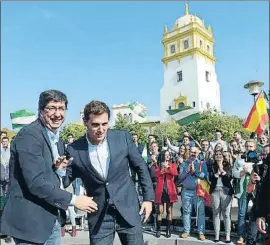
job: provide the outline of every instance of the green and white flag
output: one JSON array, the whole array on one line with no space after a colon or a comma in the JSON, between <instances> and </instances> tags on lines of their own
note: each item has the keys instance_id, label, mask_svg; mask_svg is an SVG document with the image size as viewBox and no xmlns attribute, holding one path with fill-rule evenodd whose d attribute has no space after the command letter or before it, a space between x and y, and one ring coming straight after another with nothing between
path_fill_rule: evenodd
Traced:
<instances>
[{"instance_id":1,"label":"green and white flag","mask_svg":"<svg viewBox=\"0 0 270 245\"><path fill-rule=\"evenodd\" d=\"M23 110L19 110L12 113L10 113L10 116L12 124L12 128L17 132L24 126L27 125L36 120L36 116L35 113L29 110L21 109Z\"/></svg>"},{"instance_id":2,"label":"green and white flag","mask_svg":"<svg viewBox=\"0 0 270 245\"><path fill-rule=\"evenodd\" d=\"M176 120L180 125L184 125L190 123L191 123L200 119L200 113L195 109L189 106L184 106L184 107L176 109L171 110L167 110L167 112L175 122Z\"/></svg>"},{"instance_id":3,"label":"green and white flag","mask_svg":"<svg viewBox=\"0 0 270 245\"><path fill-rule=\"evenodd\" d=\"M144 106L138 102L136 101L132 103L129 106L129 108L133 111L138 115L143 118L145 118L147 115L147 111L145 107L146 106Z\"/></svg>"}]
</instances>

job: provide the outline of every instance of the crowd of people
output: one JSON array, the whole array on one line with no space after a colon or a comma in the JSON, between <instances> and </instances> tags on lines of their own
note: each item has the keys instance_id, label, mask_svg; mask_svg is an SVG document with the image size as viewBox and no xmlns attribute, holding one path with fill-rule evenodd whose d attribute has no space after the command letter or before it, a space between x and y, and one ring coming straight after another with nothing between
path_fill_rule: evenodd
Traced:
<instances>
[{"instance_id":1,"label":"crowd of people","mask_svg":"<svg viewBox=\"0 0 270 245\"><path fill-rule=\"evenodd\" d=\"M197 141L190 136L188 132L184 133L183 137L177 145L172 145L168 138L162 147L157 143L155 135L149 135L147 147L148 153L148 159L147 163L155 192L155 201L156 205L154 226L158 238L161 234L161 221L166 205L166 217L167 225L165 237L171 237L172 209L173 203L181 201L182 206L182 219L184 231L179 237L186 238L190 236L191 222L191 215L194 206L196 212L197 228L199 239L204 241L205 237L205 205L211 206L212 211L215 236L214 241L216 242L220 241L220 228L221 214L223 218L225 233L225 243L231 243L231 211L233 198L236 198L238 202L238 216L237 220L238 236L237 244L255 244L258 236L258 229L256 225L256 219L260 220L260 210L258 202L262 196L267 194L260 192L262 183L265 183L267 179L267 171L269 164L269 137L265 134L259 135L257 140L253 137L244 141L240 131L234 132L234 138L229 142L225 142L222 138L222 132L216 129L216 139L212 141L204 139ZM201 195L198 185L202 182L207 185L209 194ZM134 142L138 147L138 151L142 152L142 147L138 142L138 135L133 135ZM248 205L251 199L253 205L248 218ZM246 221L249 218L248 226ZM176 198L178 194L181 198Z\"/></svg>"},{"instance_id":2,"label":"crowd of people","mask_svg":"<svg viewBox=\"0 0 270 245\"><path fill-rule=\"evenodd\" d=\"M76 237L76 218L79 210L87 214L90 242L94 245L112 244L115 232L118 232L121 242L128 245L143 244L141 219L146 222L152 219L156 236L161 237L161 226L164 212L166 212L166 237L171 237L172 230L173 204L181 201L181 217L184 231L179 236L184 239L191 235L191 216L194 208L196 215L196 223L199 240L205 240L205 206L211 207L216 242L220 241L221 216L223 217L226 243L231 243L231 208L234 197L238 200L238 237L237 244L255 245L259 232L266 238L269 232L266 225L270 218L270 206L269 183L270 179L269 156L269 137L266 133L244 140L239 131L234 133L234 138L229 142L223 141L221 130L216 130L216 138L212 141L205 139L195 140L187 131L175 146L168 138L163 145L159 145L155 135L149 135L147 144L143 146L137 134L129 135L126 131L108 129L110 110L104 102L93 101L86 105L84 111L84 122L87 129L85 135L76 141L73 135L69 133L65 145L59 137L59 129L64 120L67 106L67 98L62 92L55 90L41 92L39 103L39 117L35 122L22 129L11 144L6 131L1 131L1 213L1 232L7 236L5 241L10 242L12 237L17 244L60 244L60 235L65 236L67 215L72 225L71 236ZM253 203L247 224L248 204L250 199ZM145 148L147 152L147 161L141 156Z\"/></svg>"}]
</instances>

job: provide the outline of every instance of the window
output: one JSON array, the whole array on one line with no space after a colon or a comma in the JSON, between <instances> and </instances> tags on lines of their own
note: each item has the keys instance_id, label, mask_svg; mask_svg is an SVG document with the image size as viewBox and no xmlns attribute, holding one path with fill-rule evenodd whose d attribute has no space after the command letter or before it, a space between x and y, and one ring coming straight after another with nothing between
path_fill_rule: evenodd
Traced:
<instances>
[{"instance_id":1,"label":"window","mask_svg":"<svg viewBox=\"0 0 270 245\"><path fill-rule=\"evenodd\" d=\"M210 48L208 44L207 47L207 52L210 52Z\"/></svg>"},{"instance_id":2,"label":"window","mask_svg":"<svg viewBox=\"0 0 270 245\"><path fill-rule=\"evenodd\" d=\"M210 108L210 104L211 103L207 102L206 106L209 111Z\"/></svg>"},{"instance_id":3,"label":"window","mask_svg":"<svg viewBox=\"0 0 270 245\"><path fill-rule=\"evenodd\" d=\"M132 123L132 115L133 114L129 113L129 122Z\"/></svg>"},{"instance_id":4,"label":"window","mask_svg":"<svg viewBox=\"0 0 270 245\"><path fill-rule=\"evenodd\" d=\"M183 76L182 71L178 71L177 74L177 82L181 82L183 80Z\"/></svg>"},{"instance_id":5,"label":"window","mask_svg":"<svg viewBox=\"0 0 270 245\"><path fill-rule=\"evenodd\" d=\"M188 49L189 48L189 44L188 40L185 40L184 43L184 49Z\"/></svg>"},{"instance_id":6,"label":"window","mask_svg":"<svg viewBox=\"0 0 270 245\"><path fill-rule=\"evenodd\" d=\"M124 118L125 120L129 120L129 118L127 114L124 114Z\"/></svg>"},{"instance_id":7,"label":"window","mask_svg":"<svg viewBox=\"0 0 270 245\"><path fill-rule=\"evenodd\" d=\"M210 72L206 71L205 74L205 78L207 82L210 82Z\"/></svg>"},{"instance_id":8,"label":"window","mask_svg":"<svg viewBox=\"0 0 270 245\"><path fill-rule=\"evenodd\" d=\"M185 107L185 104L182 102L181 101L178 105L178 109Z\"/></svg>"},{"instance_id":9,"label":"window","mask_svg":"<svg viewBox=\"0 0 270 245\"><path fill-rule=\"evenodd\" d=\"M193 102L193 106L194 108L196 104L194 100Z\"/></svg>"},{"instance_id":10,"label":"window","mask_svg":"<svg viewBox=\"0 0 270 245\"><path fill-rule=\"evenodd\" d=\"M203 43L201 39L200 41L200 48L204 47L203 46Z\"/></svg>"},{"instance_id":11,"label":"window","mask_svg":"<svg viewBox=\"0 0 270 245\"><path fill-rule=\"evenodd\" d=\"M170 50L171 50L171 54L174 54L176 50L175 47L175 45L171 45Z\"/></svg>"},{"instance_id":12,"label":"window","mask_svg":"<svg viewBox=\"0 0 270 245\"><path fill-rule=\"evenodd\" d=\"M169 110L171 110L171 106L169 106Z\"/></svg>"}]
</instances>

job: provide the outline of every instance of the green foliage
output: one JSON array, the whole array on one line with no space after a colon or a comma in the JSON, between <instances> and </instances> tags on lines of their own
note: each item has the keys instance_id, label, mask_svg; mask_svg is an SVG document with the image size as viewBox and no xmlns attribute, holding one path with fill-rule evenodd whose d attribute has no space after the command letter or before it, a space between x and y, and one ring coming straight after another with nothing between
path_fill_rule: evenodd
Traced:
<instances>
[{"instance_id":1,"label":"green foliage","mask_svg":"<svg viewBox=\"0 0 270 245\"><path fill-rule=\"evenodd\" d=\"M157 136L159 144L162 145L162 141L166 140L166 138L168 138L170 139L172 143L176 143L180 138L181 127L177 122L173 121L170 123L162 123L158 125L157 126L154 130L154 134Z\"/></svg>"},{"instance_id":2,"label":"green foliage","mask_svg":"<svg viewBox=\"0 0 270 245\"><path fill-rule=\"evenodd\" d=\"M181 126L181 136L185 132L189 132L195 140L199 140L203 139L212 140L215 138L215 134L216 130L221 130L223 136L223 140L228 142L233 139L233 135L235 131L240 131L244 138L249 138L250 133L244 130L242 125L244 120L236 116L230 116L224 113L221 114L217 113L213 113L208 111L201 113L201 120L185 125Z\"/></svg>"},{"instance_id":3,"label":"green foliage","mask_svg":"<svg viewBox=\"0 0 270 245\"><path fill-rule=\"evenodd\" d=\"M117 118L115 122L114 129L121 130L128 130L130 133L132 125L127 118L125 118L122 114L118 113L117 116Z\"/></svg>"},{"instance_id":4,"label":"green foliage","mask_svg":"<svg viewBox=\"0 0 270 245\"><path fill-rule=\"evenodd\" d=\"M72 124L67 124L60 133L60 135L61 139L65 142L67 142L67 138L68 134L72 134L73 135L75 140L79 138L85 134L86 132L86 128L83 124L75 123L70 123Z\"/></svg>"},{"instance_id":5,"label":"green foliage","mask_svg":"<svg viewBox=\"0 0 270 245\"><path fill-rule=\"evenodd\" d=\"M129 120L119 113L117 116L117 117L114 128L113 129L123 130L127 130L128 131L132 134L137 134L140 142L144 144L146 144L147 140L147 135L146 131L143 127L142 125L137 122L136 122L133 124L129 122Z\"/></svg>"}]
</instances>

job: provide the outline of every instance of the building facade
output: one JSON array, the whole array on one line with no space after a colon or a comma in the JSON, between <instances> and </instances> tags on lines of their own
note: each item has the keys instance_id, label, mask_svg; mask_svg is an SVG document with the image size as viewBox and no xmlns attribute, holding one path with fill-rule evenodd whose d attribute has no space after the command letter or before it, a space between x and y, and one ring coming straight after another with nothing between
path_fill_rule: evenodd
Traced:
<instances>
[{"instance_id":1,"label":"building facade","mask_svg":"<svg viewBox=\"0 0 270 245\"><path fill-rule=\"evenodd\" d=\"M186 3L184 16L176 20L174 27L169 31L166 25L164 29L164 36L162 42L164 46L164 56L162 60L164 64L164 84L160 91L160 122L169 122L173 119L178 120L182 119L187 116L206 110L213 109L220 111L220 94L219 85L215 69L214 42L213 33L210 26L206 27L203 21L195 15L189 14L188 6ZM190 109L181 112L181 108L188 108ZM173 113L175 117L172 118Z\"/></svg>"}]
</instances>

